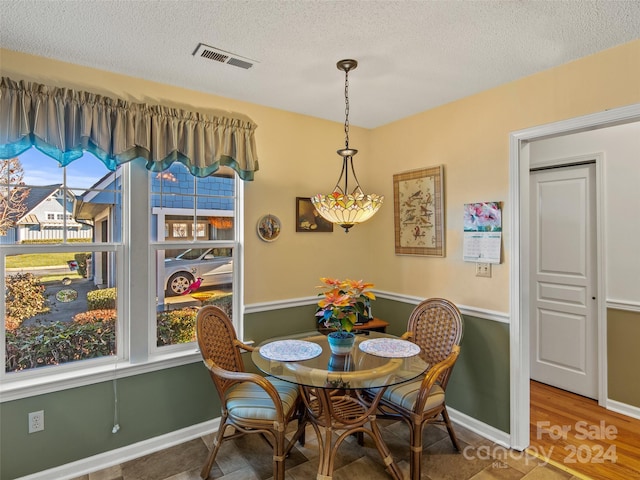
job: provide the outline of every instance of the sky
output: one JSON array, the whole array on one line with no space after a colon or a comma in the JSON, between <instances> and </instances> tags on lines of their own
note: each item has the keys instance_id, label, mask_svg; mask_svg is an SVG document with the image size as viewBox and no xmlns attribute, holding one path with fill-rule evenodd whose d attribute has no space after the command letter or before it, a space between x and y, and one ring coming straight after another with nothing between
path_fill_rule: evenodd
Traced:
<instances>
[{"instance_id":1,"label":"sky","mask_svg":"<svg viewBox=\"0 0 640 480\"><path fill-rule=\"evenodd\" d=\"M59 165L57 161L45 155L35 148L31 148L19 156L24 172L24 180L25 184L35 186L58 184L63 183L63 170ZM85 152L84 156L74 161L66 167L67 181L67 186L74 189L85 189L90 187L98 180L108 173L108 170L101 161L89 153Z\"/></svg>"}]
</instances>

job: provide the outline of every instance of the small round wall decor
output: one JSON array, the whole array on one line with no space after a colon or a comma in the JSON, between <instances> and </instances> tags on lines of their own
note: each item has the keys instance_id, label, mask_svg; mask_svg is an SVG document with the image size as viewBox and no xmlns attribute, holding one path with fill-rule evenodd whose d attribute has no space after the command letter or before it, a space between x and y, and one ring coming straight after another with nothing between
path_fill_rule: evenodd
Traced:
<instances>
[{"instance_id":1,"label":"small round wall decor","mask_svg":"<svg viewBox=\"0 0 640 480\"><path fill-rule=\"evenodd\" d=\"M281 231L281 223L279 219L273 215L269 214L260 218L257 225L257 232L259 237L264 241L268 242L272 242L276 240L279 236Z\"/></svg>"}]
</instances>

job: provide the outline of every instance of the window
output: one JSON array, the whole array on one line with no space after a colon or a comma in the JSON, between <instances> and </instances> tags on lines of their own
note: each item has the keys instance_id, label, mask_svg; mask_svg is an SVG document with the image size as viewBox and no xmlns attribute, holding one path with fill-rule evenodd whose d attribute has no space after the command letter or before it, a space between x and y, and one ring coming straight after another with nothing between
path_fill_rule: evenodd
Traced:
<instances>
[{"instance_id":1,"label":"window","mask_svg":"<svg viewBox=\"0 0 640 480\"><path fill-rule=\"evenodd\" d=\"M204 178L193 177L182 164L174 163L168 170L151 176L152 237L156 254L156 286L157 308L155 347L159 351L195 341L195 317L200 306L212 304L221 306L233 320L234 252L236 248L234 229L235 225L237 180L233 174L224 173Z\"/></svg>"},{"instance_id":2,"label":"window","mask_svg":"<svg viewBox=\"0 0 640 480\"><path fill-rule=\"evenodd\" d=\"M135 356L135 364L156 362L194 353L195 317L200 306L211 304L221 306L233 320L240 301L234 293L234 286L238 285L238 192L241 182L234 172L228 171L205 178L195 178L178 162L160 174L147 171L142 163L129 163L112 172L89 153L65 167L32 148L16 159L2 161L8 171L18 164L20 176L4 174L0 180L0 191L4 198L11 198L10 226L0 236L2 247L0 258L2 301L0 312L5 321L0 332L5 367L0 373L2 383L26 379L37 382L51 373L68 372L119 362L119 369ZM71 342L55 342L61 337L72 338ZM139 201L146 194L148 202ZM127 189L128 182L137 187Z\"/></svg>"},{"instance_id":3,"label":"window","mask_svg":"<svg viewBox=\"0 0 640 480\"><path fill-rule=\"evenodd\" d=\"M0 164L0 286L0 316L5 316L0 328L1 360L22 362L22 352L33 348L49 360L35 360L20 369L0 369L0 391L16 398L49 390L38 388L45 383L52 385L50 391L94 382L115 363L135 374L199 360L187 328L181 328L194 316L175 317L175 310L215 302L209 284L213 277L233 305L240 305L239 290L241 214L241 180L251 181L258 166L254 139L255 123L243 116L221 116L113 99L85 92L30 84L26 89L21 82L3 79L1 115L6 124L2 156L20 150L25 144L36 140L39 147L67 163L66 168L33 149ZM51 319L38 323L34 316L46 313L42 302L28 308L13 308L24 287L7 276L19 273L10 269L19 268L36 277L31 288L42 293L46 300L77 307L83 297L77 288L51 294L43 284L51 267L66 268L63 278L53 279L68 288L79 276L92 291L86 307L65 318L65 328L107 321L115 315L115 332L103 341L110 345L105 352L91 347L63 357L49 348L55 332L49 331L35 337L31 330L21 331L21 340L33 343L8 353L16 329L51 327ZM212 248L200 261L219 263L217 270L198 270L195 266L172 280L173 290L169 290L166 272L179 261L178 254L188 249ZM101 133L92 137L88 147L114 171L108 171L90 154L76 160L79 129ZM31 92L35 86L51 108L41 121L33 121L30 108L12 108L16 105L35 105ZM180 334L162 343L158 319L163 314L171 334ZM207 148L193 148L193 138L207 138ZM148 151L148 158L130 159L131 153ZM167 168L166 151L179 161ZM179 295L174 295L187 278L188 284ZM87 115L76 115L79 103ZM161 135L145 135L151 127ZM19 176L12 167L20 162ZM88 94L96 102L84 102ZM210 175L206 178L195 178L190 175ZM213 176L210 171L224 164ZM131 129L116 128L126 123ZM116 101L122 108L112 108ZM33 263L36 258L45 265Z\"/></svg>"},{"instance_id":4,"label":"window","mask_svg":"<svg viewBox=\"0 0 640 480\"><path fill-rule=\"evenodd\" d=\"M0 310L4 317L3 336L4 341L2 378L10 380L16 375L22 376L42 367L72 368L83 361L110 361L125 354L116 334L123 328L123 320L119 314L116 275L122 268L122 190L119 171L110 173L99 160L89 154L61 169L57 162L32 148L15 159L0 160L0 190L4 198L0 214L5 220L0 229L0 242L3 246L0 264L3 273L0 284L4 293Z\"/></svg>"},{"instance_id":5,"label":"window","mask_svg":"<svg viewBox=\"0 0 640 480\"><path fill-rule=\"evenodd\" d=\"M190 237L189 230L189 226L187 223L177 222L172 224L172 238L186 238Z\"/></svg>"}]
</instances>

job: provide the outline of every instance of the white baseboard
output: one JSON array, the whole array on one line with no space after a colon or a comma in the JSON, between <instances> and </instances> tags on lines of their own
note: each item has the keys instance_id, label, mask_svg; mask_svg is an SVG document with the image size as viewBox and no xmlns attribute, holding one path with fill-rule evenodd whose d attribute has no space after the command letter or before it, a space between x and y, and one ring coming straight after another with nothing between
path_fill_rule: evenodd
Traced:
<instances>
[{"instance_id":1,"label":"white baseboard","mask_svg":"<svg viewBox=\"0 0 640 480\"><path fill-rule=\"evenodd\" d=\"M607 398L605 405L607 409L633 418L640 419L640 408L613 400Z\"/></svg>"},{"instance_id":2,"label":"white baseboard","mask_svg":"<svg viewBox=\"0 0 640 480\"><path fill-rule=\"evenodd\" d=\"M60 480L66 480L74 478L104 469L157 452L202 436L217 431L220 419L215 419L162 435L120 448L89 457L70 463L22 477L15 480L49 480L53 478Z\"/></svg>"},{"instance_id":3,"label":"white baseboard","mask_svg":"<svg viewBox=\"0 0 640 480\"><path fill-rule=\"evenodd\" d=\"M15 480L47 480L54 478L61 480L67 480L98 471L160 451L171 447L217 431L220 419L216 419L195 425L133 444L70 463L22 477ZM448 406L448 411L452 421L502 446L509 447L509 434L495 428L456 410Z\"/></svg>"},{"instance_id":4,"label":"white baseboard","mask_svg":"<svg viewBox=\"0 0 640 480\"><path fill-rule=\"evenodd\" d=\"M451 420L456 423L478 434L499 445L510 448L510 436L509 434L487 424L465 414L454 409L447 405L447 411Z\"/></svg>"}]
</instances>

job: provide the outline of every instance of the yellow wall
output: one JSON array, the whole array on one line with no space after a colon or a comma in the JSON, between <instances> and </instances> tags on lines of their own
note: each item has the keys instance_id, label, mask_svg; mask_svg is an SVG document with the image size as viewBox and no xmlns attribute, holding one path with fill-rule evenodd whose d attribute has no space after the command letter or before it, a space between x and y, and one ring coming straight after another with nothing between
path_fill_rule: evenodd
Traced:
<instances>
[{"instance_id":1,"label":"yellow wall","mask_svg":"<svg viewBox=\"0 0 640 480\"><path fill-rule=\"evenodd\" d=\"M509 132L640 102L640 44L638 40L416 115L370 131L351 127L351 145L361 151L355 158L359 179L366 190L386 195L386 203L371 221L353 229L347 234L337 229L332 233L295 233L295 197L331 190L337 178L341 162L335 151L342 146L342 126L336 123L297 114L5 50L0 51L1 75L55 85L71 87L148 103L172 104L198 110L215 108L245 113L259 125L256 136L260 166L255 181L246 184L245 215L245 304L315 295L318 276L353 276L374 282L380 290L421 297L444 296L459 304L508 313L509 269L510 206L508 202ZM444 164L446 257L436 258L394 255L392 174L439 164ZM503 201L503 264L494 266L492 279L476 278L473 264L462 262L462 204L479 201ZM268 212L281 218L284 230L277 242L264 243L254 234L257 219Z\"/></svg>"},{"instance_id":2,"label":"yellow wall","mask_svg":"<svg viewBox=\"0 0 640 480\"><path fill-rule=\"evenodd\" d=\"M342 159L334 152L345 145L342 124L170 86L6 50L0 50L1 75L17 80L37 81L46 85L68 87L139 102L170 105L196 110L218 109L239 112L251 117L257 124L256 138L260 169L254 182L245 182L245 304L316 295L320 276L361 276L360 265L366 264L369 241L363 229L355 229L347 235L337 229L332 233L295 233L295 196L308 197L316 193L332 191L340 171ZM260 217L268 212L281 218L283 230L278 240L272 243L264 243L256 236L256 225ZM351 145L360 150L358 157L367 158L370 131L352 126L350 132ZM369 172L363 171L359 175L361 183L366 184Z\"/></svg>"},{"instance_id":3,"label":"yellow wall","mask_svg":"<svg viewBox=\"0 0 640 480\"><path fill-rule=\"evenodd\" d=\"M361 151L356 158L358 175L364 189L386 195L386 203L372 220L348 233L316 234L295 233L295 197L332 189L341 166L335 150L342 146L342 125L282 111L0 49L0 75L89 91L134 101L172 105L198 110L221 109L245 113L259 125L256 136L260 165L255 181L246 184L245 214L245 304L312 296L319 276L352 276L376 283L377 289L417 297L444 296L464 306L508 312L509 252L505 251L505 263L494 267L492 279L475 278L473 265L461 261L462 203L487 200L508 201L509 132L640 102L640 44L639 40L370 131L351 126L351 145ZM3 430L3 457L13 461L3 463L3 471L25 474L86 457L203 421L202 404L186 410L190 419L166 414L164 408L185 391L166 392L169 403L150 402L157 408L147 409L137 425L138 405L147 405L157 392L166 388L168 371L131 377L133 409L124 409L123 415L134 415L129 435L104 438L93 434L111 411L102 390L111 385L100 384L2 404L3 421L15 424ZM448 392L453 408L503 431L508 430L508 325L468 317L465 344ZM394 252L392 174L437 164L445 165L446 258L396 256ZM46 404L45 410L69 412L69 391L79 406L92 405L86 416L53 416L54 425L41 437L21 433L18 420ZM254 231L259 216L268 213L278 215L284 225L280 240L269 244L259 240ZM61 432L75 432L83 448L50 449ZM609 334L612 339L634 319L620 314L611 317ZM406 317L406 304L384 301L382 315ZM613 399L634 404L638 389L618 390L611 385ZM512 205L504 204L504 245L508 245L511 232L508 217ZM201 398L204 385L192 380L186 397ZM609 358L614 366L631 365L629 357L614 355ZM176 370L181 378L196 379L189 365ZM264 329L264 316L253 315L249 327ZM609 344L610 352L630 351L619 346ZM610 381L620 383L628 380L612 374ZM33 461L32 451L44 451Z\"/></svg>"},{"instance_id":4,"label":"yellow wall","mask_svg":"<svg viewBox=\"0 0 640 480\"><path fill-rule=\"evenodd\" d=\"M376 129L371 137L372 165L382 177L377 181L386 197L392 198L392 175L403 171L444 164L446 248L446 258L408 257L394 255L393 210L391 200L382 209L375 225L371 275L380 289L421 297L442 296L464 305L504 312L509 311L509 263L511 252L507 251L511 230L508 220L512 206L508 204L509 184L509 133L515 131L640 102L640 41L636 41L481 93L416 115ZM475 265L462 261L462 204L480 201L503 201L503 264L493 266L491 279L475 278Z\"/></svg>"}]
</instances>

